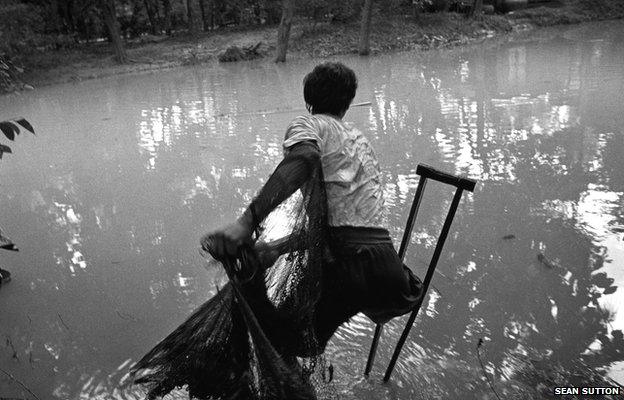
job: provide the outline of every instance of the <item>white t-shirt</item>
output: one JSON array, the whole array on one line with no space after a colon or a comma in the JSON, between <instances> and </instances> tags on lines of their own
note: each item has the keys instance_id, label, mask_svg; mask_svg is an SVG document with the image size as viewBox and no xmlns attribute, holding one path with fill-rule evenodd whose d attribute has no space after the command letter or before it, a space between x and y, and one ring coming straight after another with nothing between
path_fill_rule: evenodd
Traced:
<instances>
[{"instance_id":1,"label":"white t-shirt","mask_svg":"<svg viewBox=\"0 0 624 400\"><path fill-rule=\"evenodd\" d=\"M382 213L384 204L381 173L376 156L369 142L362 133L350 124L331 116L323 114L297 116L288 126L283 145L285 151L294 144L304 141L314 141L320 149L323 172L327 195L329 226L382 227Z\"/></svg>"}]
</instances>

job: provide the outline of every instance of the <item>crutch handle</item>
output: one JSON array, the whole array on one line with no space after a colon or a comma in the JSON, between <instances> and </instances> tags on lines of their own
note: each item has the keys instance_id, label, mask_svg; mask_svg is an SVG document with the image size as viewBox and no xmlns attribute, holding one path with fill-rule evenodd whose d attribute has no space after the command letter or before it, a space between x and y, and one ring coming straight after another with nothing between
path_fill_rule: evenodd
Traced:
<instances>
[{"instance_id":1,"label":"crutch handle","mask_svg":"<svg viewBox=\"0 0 624 400\"><path fill-rule=\"evenodd\" d=\"M432 179L444 183L449 184L467 191L473 192L474 188L476 184L476 181L472 179L455 176L436 169L435 168L425 164L419 164L417 167L416 173L422 177Z\"/></svg>"},{"instance_id":2,"label":"crutch handle","mask_svg":"<svg viewBox=\"0 0 624 400\"><path fill-rule=\"evenodd\" d=\"M388 381L397 360L402 347L406 340L410 330L419 310L430 283L452 221L458 206L463 190L472 192L476 184L475 180L452 175L438 170L430 166L423 164L418 164L416 172L421 178L418 184L398 254L401 260L404 258L407 246L410 240L413 227L423 194L427 179L431 179L457 187L455 195L447 216L440 236L436 245L435 251L427 272L424 283L424 293L419 303L411 314L406 327L403 332L384 377L384 381ZM368 376L372 368L380 336L382 330L382 326L378 324L375 331L364 374Z\"/></svg>"}]
</instances>

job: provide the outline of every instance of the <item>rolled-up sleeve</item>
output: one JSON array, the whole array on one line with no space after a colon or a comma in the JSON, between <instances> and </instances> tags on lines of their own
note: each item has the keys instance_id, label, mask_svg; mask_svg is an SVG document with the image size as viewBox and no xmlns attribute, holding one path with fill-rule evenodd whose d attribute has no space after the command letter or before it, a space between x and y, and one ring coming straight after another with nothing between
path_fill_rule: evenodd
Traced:
<instances>
[{"instance_id":1,"label":"rolled-up sleeve","mask_svg":"<svg viewBox=\"0 0 624 400\"><path fill-rule=\"evenodd\" d=\"M323 135L317 120L315 120L313 116L308 115L305 115L294 118L287 128L283 145L284 150L286 151L291 147L298 143L305 142L314 142L320 150L323 146Z\"/></svg>"}]
</instances>

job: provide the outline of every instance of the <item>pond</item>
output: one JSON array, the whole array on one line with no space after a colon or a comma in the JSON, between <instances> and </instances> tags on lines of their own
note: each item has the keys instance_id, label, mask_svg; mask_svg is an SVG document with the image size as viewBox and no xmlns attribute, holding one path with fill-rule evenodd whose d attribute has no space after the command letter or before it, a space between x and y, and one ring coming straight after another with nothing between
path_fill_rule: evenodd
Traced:
<instances>
[{"instance_id":1,"label":"pond","mask_svg":"<svg viewBox=\"0 0 624 400\"><path fill-rule=\"evenodd\" d=\"M398 244L418 180L415 167L420 163L479 180L475 192L464 194L427 297L389 384L380 381L406 318L398 318L385 326L373 372L368 380L362 377L374 324L359 314L331 340L327 355L335 370L334 388L345 399L529 398L546 396L556 384L605 386L612 379L624 384L624 130L624 23L615 21L546 30L454 50L339 58L358 73L360 85L355 102L372 102L372 106L352 108L347 115L372 141L384 171L388 226ZM24 116L34 125L38 136L22 135L12 145L14 151L0 162L0 221L5 232L19 245L20 252L1 252L0 265L13 273L13 280L0 288L0 366L43 399L107 399L140 398L139 390L119 387L131 364L185 319L192 310L214 294L225 275L207 265L198 252L199 236L236 218L281 159L281 142L286 124L303 108L301 80L317 61L305 60L276 65L266 62L202 66L46 87L18 96L0 97L1 119ZM423 277L452 197L452 188L431 182L427 189L405 262ZM0 373L0 396L29 398L27 393L12 379Z\"/></svg>"}]
</instances>

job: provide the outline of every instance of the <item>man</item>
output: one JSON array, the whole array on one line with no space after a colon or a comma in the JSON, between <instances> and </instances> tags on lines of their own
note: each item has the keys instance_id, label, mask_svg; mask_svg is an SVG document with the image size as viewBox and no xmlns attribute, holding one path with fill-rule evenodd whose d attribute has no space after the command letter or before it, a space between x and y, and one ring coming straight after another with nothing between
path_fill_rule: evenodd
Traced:
<instances>
[{"instance_id":1,"label":"man","mask_svg":"<svg viewBox=\"0 0 624 400\"><path fill-rule=\"evenodd\" d=\"M342 120L355 96L357 81L354 71L339 63L325 63L315 67L304 79L304 98L310 114L297 117L288 126L283 144L284 158L241 217L228 226L206 234L201 240L202 248L224 264L237 278L238 283L226 285L137 363L133 371L148 371L135 382L150 385L149 397L162 396L177 386L188 385L189 395L199 398L266 398L258 388L258 382L270 382L264 386L274 388L299 367L295 357L316 358L324 352L327 343L338 327L358 312L363 312L378 323L410 311L422 295L422 284L399 259L387 230L382 227L383 191L380 168L370 144L360 131ZM257 240L262 222L276 207L292 197L298 191L298 201L289 209L289 235L268 243ZM275 394L267 398L279 399L292 397ZM305 383L291 385L305 390ZM256 342L251 347L248 334ZM281 254L289 255L276 262Z\"/></svg>"},{"instance_id":2,"label":"man","mask_svg":"<svg viewBox=\"0 0 624 400\"><path fill-rule=\"evenodd\" d=\"M378 162L369 142L360 131L342 120L356 94L357 80L354 72L343 64L329 62L317 66L304 80L304 98L310 114L295 118L287 129L283 146L285 156L258 195L239 219L227 227L207 234L201 241L203 247L219 260L229 256L236 257L239 247L251 243L252 233L270 212L314 176L316 167L320 165L322 181L326 194L326 205L317 204L316 207L326 207L328 229L324 232L332 259L325 262L322 268L321 292L314 310L314 324L320 350L324 349L326 343L340 325L358 312L363 312L378 323L410 311L422 293L421 283L399 259L387 230L382 227L383 190ZM262 244L260 249L286 251L283 240L274 244Z\"/></svg>"}]
</instances>

